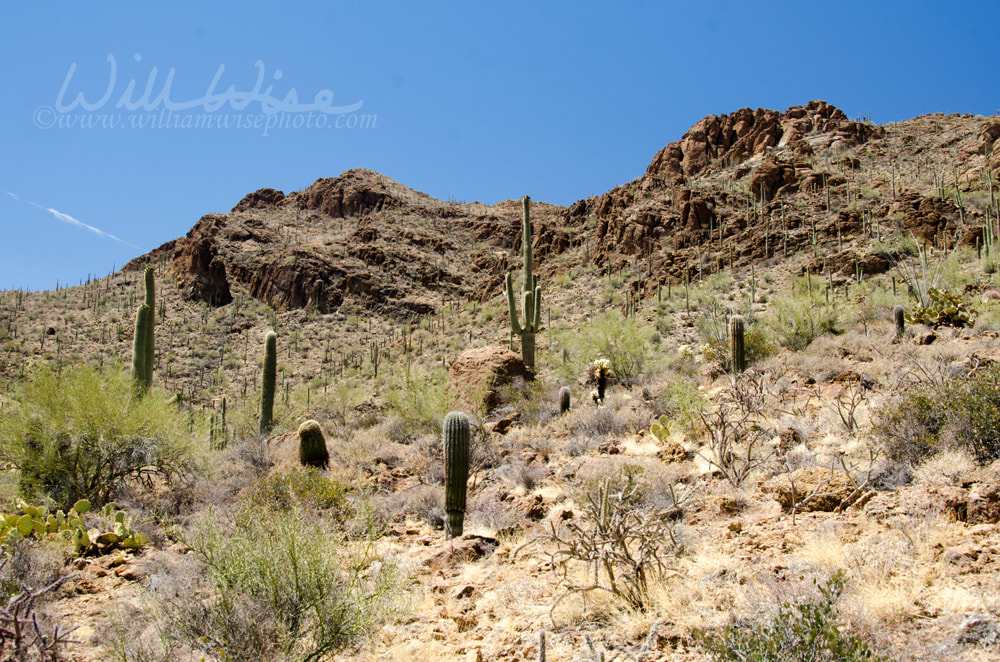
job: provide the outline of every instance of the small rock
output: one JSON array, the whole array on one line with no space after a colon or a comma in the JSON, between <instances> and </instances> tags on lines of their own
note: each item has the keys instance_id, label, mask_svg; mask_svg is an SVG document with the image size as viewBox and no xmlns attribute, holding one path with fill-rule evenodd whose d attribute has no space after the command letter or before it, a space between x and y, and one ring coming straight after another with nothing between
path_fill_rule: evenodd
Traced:
<instances>
[{"instance_id":1,"label":"small rock","mask_svg":"<svg viewBox=\"0 0 1000 662\"><path fill-rule=\"evenodd\" d=\"M657 458L666 463L681 462L687 460L687 455L683 446L676 442L668 442L663 449L659 450L656 454Z\"/></svg>"},{"instance_id":2,"label":"small rock","mask_svg":"<svg viewBox=\"0 0 1000 662\"><path fill-rule=\"evenodd\" d=\"M945 550L942 555L942 561L947 564L963 565L975 561L980 551L968 545L957 545L959 546L950 547Z\"/></svg>"},{"instance_id":3,"label":"small rock","mask_svg":"<svg viewBox=\"0 0 1000 662\"><path fill-rule=\"evenodd\" d=\"M935 341L937 337L935 331L926 331L915 336L914 341L915 345L930 345Z\"/></svg>"},{"instance_id":4,"label":"small rock","mask_svg":"<svg viewBox=\"0 0 1000 662\"><path fill-rule=\"evenodd\" d=\"M984 646L994 645L1000 638L1000 624L991 616L977 613L967 615L957 630L957 643Z\"/></svg>"},{"instance_id":5,"label":"small rock","mask_svg":"<svg viewBox=\"0 0 1000 662\"><path fill-rule=\"evenodd\" d=\"M475 585L468 584L459 587L453 594L452 597L455 600L460 600L465 599L471 597L474 593L476 589Z\"/></svg>"}]
</instances>

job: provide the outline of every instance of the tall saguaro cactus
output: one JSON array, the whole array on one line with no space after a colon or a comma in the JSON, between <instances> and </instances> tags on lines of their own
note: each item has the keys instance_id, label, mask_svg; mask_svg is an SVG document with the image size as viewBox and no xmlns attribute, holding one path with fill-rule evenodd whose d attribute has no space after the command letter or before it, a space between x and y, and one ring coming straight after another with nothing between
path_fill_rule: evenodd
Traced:
<instances>
[{"instance_id":1,"label":"tall saguaro cactus","mask_svg":"<svg viewBox=\"0 0 1000 662\"><path fill-rule=\"evenodd\" d=\"M533 371L535 366L534 356L535 344L535 335L540 328L541 290L538 284L538 277L533 275L532 270L533 253L532 248L532 234L530 216L530 197L526 196L522 199L523 209L523 258L522 305L524 316L524 324L519 323L511 273L507 272L505 281L512 332L521 337L521 350L522 358L526 366Z\"/></svg>"},{"instance_id":2,"label":"tall saguaro cactus","mask_svg":"<svg viewBox=\"0 0 1000 662\"><path fill-rule=\"evenodd\" d=\"M151 384L151 377L147 371L148 329L152 322L152 312L148 305L142 304L137 311L133 343L132 377L137 394L142 396L148 390Z\"/></svg>"},{"instance_id":3,"label":"tall saguaro cactus","mask_svg":"<svg viewBox=\"0 0 1000 662\"><path fill-rule=\"evenodd\" d=\"M273 408L275 392L276 368L277 364L276 335L272 330L265 335L265 347L263 365L261 407L259 421L259 433L265 435L270 433L273 423Z\"/></svg>"},{"instance_id":4,"label":"tall saguaro cactus","mask_svg":"<svg viewBox=\"0 0 1000 662\"><path fill-rule=\"evenodd\" d=\"M470 427L467 415L459 411L452 411L445 416L443 424L443 435L445 466L445 508L447 515L447 535L453 538L463 535L463 526L466 503L467 486L469 466L469 449Z\"/></svg>"},{"instance_id":5,"label":"tall saguaro cactus","mask_svg":"<svg viewBox=\"0 0 1000 662\"><path fill-rule=\"evenodd\" d=\"M745 337L744 332L745 328L744 319L741 315L735 315L730 318L729 326L733 371L736 375L744 372L746 368L745 347Z\"/></svg>"},{"instance_id":6,"label":"tall saguaro cactus","mask_svg":"<svg viewBox=\"0 0 1000 662\"><path fill-rule=\"evenodd\" d=\"M145 371L147 382L147 386L151 384L155 363L155 340L154 336L155 314L156 309L155 300L154 270L152 266L148 266L144 272L145 288L145 304L150 308L149 318L149 322L146 333L145 341L146 345L145 356Z\"/></svg>"}]
</instances>

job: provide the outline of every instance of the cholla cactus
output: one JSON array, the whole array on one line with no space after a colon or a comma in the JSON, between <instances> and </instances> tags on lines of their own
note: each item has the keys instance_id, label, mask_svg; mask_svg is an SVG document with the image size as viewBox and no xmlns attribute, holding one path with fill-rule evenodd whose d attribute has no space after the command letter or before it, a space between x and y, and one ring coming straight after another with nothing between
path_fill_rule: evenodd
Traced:
<instances>
[{"instance_id":1,"label":"cholla cactus","mask_svg":"<svg viewBox=\"0 0 1000 662\"><path fill-rule=\"evenodd\" d=\"M607 378L611 370L611 362L607 359L602 358L594 361L594 375L597 382L597 398L596 400L599 405L604 403L607 382Z\"/></svg>"}]
</instances>

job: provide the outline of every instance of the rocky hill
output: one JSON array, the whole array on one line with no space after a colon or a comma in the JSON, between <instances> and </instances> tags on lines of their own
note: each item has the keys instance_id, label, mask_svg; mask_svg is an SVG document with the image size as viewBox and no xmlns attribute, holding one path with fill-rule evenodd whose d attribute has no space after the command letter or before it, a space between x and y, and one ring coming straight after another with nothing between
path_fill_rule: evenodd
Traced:
<instances>
[{"instance_id":1,"label":"rocky hill","mask_svg":"<svg viewBox=\"0 0 1000 662\"><path fill-rule=\"evenodd\" d=\"M959 207L960 195L985 188L987 174L1000 181L1000 123L996 119L935 115L884 126L848 119L842 111L820 100L784 111L746 109L700 120L679 140L660 150L639 179L566 207L535 203L534 251L544 270L553 258L572 251L574 260L612 271L641 262L644 275L633 286L649 293L655 284L678 283L730 266L783 258L817 244L838 246L808 268L824 272L828 261L840 276L854 276L859 261L865 274L885 271L890 256L878 253L867 239L875 239L879 226L907 231L928 243L955 239L974 246L987 217L984 199ZM166 261L185 297L218 306L230 303L234 286L280 311L304 307L328 314L353 297L369 309L402 319L428 314L442 295L484 301L498 294L503 272L518 265L520 210L510 201L491 206L436 200L371 171L353 170L290 194L265 188L248 195L228 214L205 215L185 237L171 242L125 266L134 270L150 261Z\"/></svg>"},{"instance_id":2,"label":"rocky hill","mask_svg":"<svg viewBox=\"0 0 1000 662\"><path fill-rule=\"evenodd\" d=\"M102 542L75 556L53 543L21 546L0 572L0 589L51 587L33 603L45 633L56 623L79 628L62 650L72 660L306 659L305 649L336 628L317 627L333 586L374 594L344 607L367 637L338 640L310 659L471 660L709 660L698 630L733 636L803 613L787 606L834 597L839 611L815 612L825 636L859 636L885 659L978 662L997 658L1000 645L1000 464L995 437L1000 369L1000 246L1000 118L934 114L887 125L852 119L822 100L784 110L745 109L704 119L657 153L638 179L565 207L532 200L534 254L544 299L534 381L513 350L503 275L521 268L521 201L490 205L436 200L375 172L354 169L291 194L263 188L111 275L52 292L0 292L0 451L14 438L4 423L26 395L20 387L44 365L62 379L82 363L100 366L101 377L47 399L57 429L71 401L87 404L117 376L124 397L106 399L95 421L127 402L155 403L164 431L184 441L171 483L151 470L159 438L139 427L140 481L124 481L112 495L125 514L86 515ZM474 413L464 538L446 541L440 419L457 405ZM127 375L106 371L131 359L136 310L145 295L143 270L151 264L156 277L154 392L140 402ZM268 329L278 332L274 435L257 434L263 338ZM315 418L326 433L329 466L313 473L300 468L295 428ZM972 326L920 318L908 286L946 289L954 317L972 310ZM748 371L737 377L729 367L729 323L736 312L745 316ZM0 513L16 509L24 461L0 465ZM65 471L64 448L103 437L74 430L53 435L54 454L29 456ZM592 393L597 356L616 361L604 401ZM114 548L126 514L145 541L141 549ZM0 523L24 528L31 541L46 514L36 509ZM488 360L505 367L509 385L482 373ZM894 325L895 305L906 306L905 330ZM565 413L557 406L567 389L573 406ZM321 579L300 582L299 567Z\"/></svg>"}]
</instances>

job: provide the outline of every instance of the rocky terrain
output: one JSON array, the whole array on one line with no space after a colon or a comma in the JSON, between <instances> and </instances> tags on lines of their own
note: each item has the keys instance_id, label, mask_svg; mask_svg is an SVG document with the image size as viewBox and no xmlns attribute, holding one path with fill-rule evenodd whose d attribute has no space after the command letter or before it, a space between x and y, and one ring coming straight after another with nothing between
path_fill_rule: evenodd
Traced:
<instances>
[{"instance_id":1,"label":"rocky terrain","mask_svg":"<svg viewBox=\"0 0 1000 662\"><path fill-rule=\"evenodd\" d=\"M208 511L223 519L261 482L297 465L295 427L309 417L325 429L332 462L324 477L345 486L357 522L367 507L380 523L367 551L401 570L393 613L335 659L539 660L539 633L545 630L546 659L670 660L710 660L694 631L774 617L783 602L810 599L837 570L847 578L837 623L891 660L988 660L1000 656L1000 466L973 456L945 434L929 455L903 458L886 440L885 418L899 395L1000 363L996 235L1000 174L1000 118L936 114L883 126L850 118L829 103L814 101L784 110L747 109L705 118L657 153L638 179L565 208L532 200L532 247L544 299L535 380L520 362L508 319L503 274L521 269L521 202L490 204L439 201L372 171L352 170L292 193L263 188L246 196L227 214L206 214L186 235L128 263L121 271L54 292L0 292L0 412L16 405L18 386L40 366L129 364L144 269L152 265L157 281L155 386L159 397L177 396L202 462L182 483L133 486L116 496L150 538L142 551L75 559L59 549L35 553L33 574L72 575L39 608L47 620L78 628L62 659L204 659L190 645L156 657L157 609L200 585L205 570L186 533ZM629 507L650 515L639 527L658 533L657 570L638 603L607 590L583 591L587 563L575 562L562 543L575 523L590 531L589 499L605 478L623 495L635 483ZM465 537L449 543L443 532L440 415L458 405L473 415L476 435ZM977 316L969 328L908 323L903 337L894 336L892 305L915 306L909 288L922 277L959 297ZM274 436L256 436L262 340L267 329L278 332L279 413ZM733 378L726 356L726 318L747 316L751 367L743 378ZM592 402L593 361L603 354L621 358L603 407ZM13 505L19 468L8 462L0 498ZM123 621L148 648L118 651ZM559 416L556 391L566 384L572 392L572 409ZM742 464L726 457L726 434Z\"/></svg>"}]
</instances>

